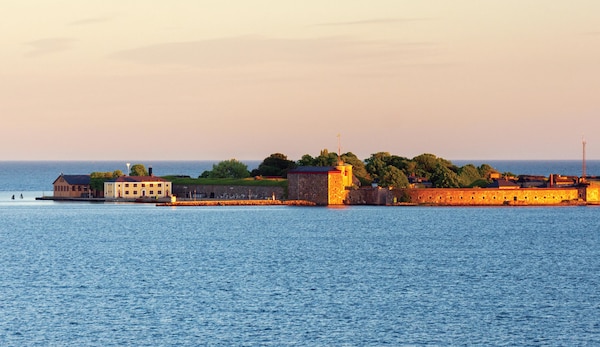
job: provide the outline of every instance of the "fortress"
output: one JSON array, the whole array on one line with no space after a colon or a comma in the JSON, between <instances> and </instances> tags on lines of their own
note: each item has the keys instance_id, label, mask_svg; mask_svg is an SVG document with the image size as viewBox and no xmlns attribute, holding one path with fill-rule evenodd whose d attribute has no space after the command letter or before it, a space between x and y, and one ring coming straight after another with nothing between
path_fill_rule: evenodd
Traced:
<instances>
[{"instance_id":1,"label":"fortress","mask_svg":"<svg viewBox=\"0 0 600 347\"><path fill-rule=\"evenodd\" d=\"M321 205L415 205L442 206L529 206L582 205L600 204L600 183L595 181L587 182L581 180L570 186L551 186L547 188L523 188L512 185L507 186L499 184L493 188L393 188L371 187L357 188L353 185L352 172L352 165L340 163L334 167L300 167L288 173L288 198L294 200L306 200Z\"/></svg>"}]
</instances>

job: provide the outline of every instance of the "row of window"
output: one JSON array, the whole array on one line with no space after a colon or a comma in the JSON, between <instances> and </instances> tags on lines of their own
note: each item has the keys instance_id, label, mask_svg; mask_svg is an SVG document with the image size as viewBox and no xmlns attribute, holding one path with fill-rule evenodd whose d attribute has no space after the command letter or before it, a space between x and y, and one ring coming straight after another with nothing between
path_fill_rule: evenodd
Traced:
<instances>
[{"instance_id":1,"label":"row of window","mask_svg":"<svg viewBox=\"0 0 600 347\"><path fill-rule=\"evenodd\" d=\"M131 186L130 185L129 183L125 183L125 187L127 188ZM141 183L141 187L146 187L146 185L145 183ZM134 183L133 186L134 187L138 187L138 183ZM150 183L149 186L150 187L154 187L154 183ZM157 186L158 187L162 187L162 183L158 183Z\"/></svg>"},{"instance_id":2,"label":"row of window","mask_svg":"<svg viewBox=\"0 0 600 347\"><path fill-rule=\"evenodd\" d=\"M149 190L149 195L153 196L155 192L152 189L150 192ZM133 191L133 195L136 196L138 195L138 191ZM130 195L130 191L126 190L125 193L125 195ZM158 190L160 191L157 191L157 195L162 195L162 191Z\"/></svg>"},{"instance_id":3,"label":"row of window","mask_svg":"<svg viewBox=\"0 0 600 347\"><path fill-rule=\"evenodd\" d=\"M85 186L62 186L56 185L58 186L54 186L54 190L57 191L87 191L89 187Z\"/></svg>"}]
</instances>

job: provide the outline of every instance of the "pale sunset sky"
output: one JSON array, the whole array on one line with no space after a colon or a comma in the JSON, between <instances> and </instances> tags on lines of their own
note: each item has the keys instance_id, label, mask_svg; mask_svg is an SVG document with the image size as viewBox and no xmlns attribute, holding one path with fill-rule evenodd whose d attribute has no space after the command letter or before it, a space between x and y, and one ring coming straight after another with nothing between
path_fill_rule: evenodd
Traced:
<instances>
[{"instance_id":1,"label":"pale sunset sky","mask_svg":"<svg viewBox=\"0 0 600 347\"><path fill-rule=\"evenodd\" d=\"M342 152L351 151L363 159L380 150L411 158L424 152L448 159L581 159L582 137L586 138L588 159L600 159L600 1L505 0L501 1L461 0L310 0L298 1L276 0L182 0L164 1L142 0L0 0L0 111L1 117L0 160L260 160L277 151L296 161L305 153L316 157L323 148L336 152L340 133Z\"/></svg>"}]
</instances>

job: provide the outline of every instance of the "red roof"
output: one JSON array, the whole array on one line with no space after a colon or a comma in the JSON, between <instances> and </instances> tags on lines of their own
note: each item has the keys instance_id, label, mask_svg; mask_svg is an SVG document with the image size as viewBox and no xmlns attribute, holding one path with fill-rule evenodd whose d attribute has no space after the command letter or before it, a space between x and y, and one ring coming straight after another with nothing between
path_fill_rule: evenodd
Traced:
<instances>
[{"instance_id":1,"label":"red roof","mask_svg":"<svg viewBox=\"0 0 600 347\"><path fill-rule=\"evenodd\" d=\"M107 181L110 182L156 182L158 181L163 182L167 182L166 180L160 177L154 176L120 176L120 177Z\"/></svg>"}]
</instances>

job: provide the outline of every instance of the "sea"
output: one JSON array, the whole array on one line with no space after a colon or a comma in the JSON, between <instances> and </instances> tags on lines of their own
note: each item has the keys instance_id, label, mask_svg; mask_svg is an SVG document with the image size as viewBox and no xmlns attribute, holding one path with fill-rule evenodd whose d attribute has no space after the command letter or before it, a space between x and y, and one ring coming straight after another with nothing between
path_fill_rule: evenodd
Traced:
<instances>
[{"instance_id":1,"label":"sea","mask_svg":"<svg viewBox=\"0 0 600 347\"><path fill-rule=\"evenodd\" d=\"M36 195L51 194L52 183L61 173L76 174L127 169L123 162L0 162L0 346L497 346L600 346L600 206L528 207L390 207L378 206L316 207L259 206L233 207L160 207L150 204L35 201ZM456 165L487 163L504 173L545 175L551 174L581 175L581 161L506 161L453 161ZM206 161L157 161L149 164L156 175L180 174L196 177L214 163ZM587 161L587 174L600 175L600 161Z\"/></svg>"}]
</instances>

